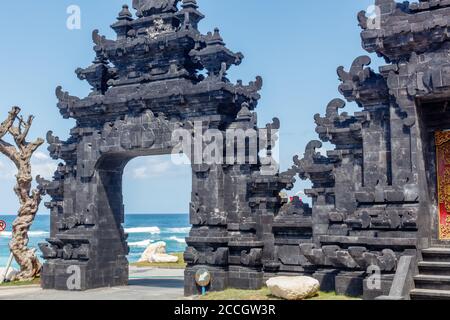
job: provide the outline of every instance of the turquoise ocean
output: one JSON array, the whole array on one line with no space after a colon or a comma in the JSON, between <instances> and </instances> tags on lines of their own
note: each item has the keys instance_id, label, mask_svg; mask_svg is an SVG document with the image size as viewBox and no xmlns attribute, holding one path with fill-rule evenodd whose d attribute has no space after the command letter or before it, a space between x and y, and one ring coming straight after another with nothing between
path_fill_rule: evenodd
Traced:
<instances>
[{"instance_id":1,"label":"turquoise ocean","mask_svg":"<svg viewBox=\"0 0 450 320\"><path fill-rule=\"evenodd\" d=\"M188 235L190 228L188 214L126 214L124 227L127 234L128 232L128 244L130 248L130 253L127 259L131 262L136 262L149 244L160 241L166 242L168 253L183 252L186 247L185 239ZM41 253L38 247L38 243L45 242L45 239L49 237L49 222L50 217L47 215L37 215L29 234L30 240L29 247L37 248L39 257ZM0 232L0 268L6 265L9 254L8 242L11 236L11 227L15 217L11 215L0 215L0 219L6 222L7 226L4 232Z\"/></svg>"}]
</instances>

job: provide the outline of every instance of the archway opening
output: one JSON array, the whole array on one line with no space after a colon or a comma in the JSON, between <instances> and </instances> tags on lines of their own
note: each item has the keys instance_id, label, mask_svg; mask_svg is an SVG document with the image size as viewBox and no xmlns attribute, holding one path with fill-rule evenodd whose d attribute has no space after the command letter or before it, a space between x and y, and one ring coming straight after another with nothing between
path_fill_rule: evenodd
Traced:
<instances>
[{"instance_id":1,"label":"archway opening","mask_svg":"<svg viewBox=\"0 0 450 320\"><path fill-rule=\"evenodd\" d=\"M191 199L192 179L191 165L173 163L170 155L155 155L153 156L138 157L129 161L123 171L122 180L122 186L124 221L123 227L128 236L127 240L129 248L128 261L132 264L138 262L146 248L150 245L159 242L165 242L167 254L183 253L186 247L185 239L190 231L189 214L189 207Z\"/></svg>"},{"instance_id":2,"label":"archway opening","mask_svg":"<svg viewBox=\"0 0 450 320\"><path fill-rule=\"evenodd\" d=\"M430 235L432 243L439 245L446 245L450 238L446 230L449 228L450 224L447 218L448 212L448 203L446 195L448 191L449 184L446 172L448 171L450 138L450 111L448 107L449 103L448 99L430 101L422 100L417 101L417 105L418 122L420 126L422 155L424 170L420 172L423 189L429 191L422 195L423 199L420 202L428 204L423 210L429 214L427 222L422 216L423 222L419 225L426 226L431 225L430 230L424 229L425 234Z\"/></svg>"}]
</instances>

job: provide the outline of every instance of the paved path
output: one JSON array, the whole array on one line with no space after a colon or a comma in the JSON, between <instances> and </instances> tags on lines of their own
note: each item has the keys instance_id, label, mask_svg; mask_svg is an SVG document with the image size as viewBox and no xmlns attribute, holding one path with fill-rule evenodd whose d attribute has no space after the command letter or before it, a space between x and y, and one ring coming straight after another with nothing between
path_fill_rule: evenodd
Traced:
<instances>
[{"instance_id":1,"label":"paved path","mask_svg":"<svg viewBox=\"0 0 450 320\"><path fill-rule=\"evenodd\" d=\"M184 270L174 269L159 269L130 267L130 277L129 286L123 287L106 288L91 290L83 292L73 292L50 290L42 290L39 286L19 287L7 288L9 287L0 288L0 300L176 300L183 299L184 274Z\"/></svg>"}]
</instances>

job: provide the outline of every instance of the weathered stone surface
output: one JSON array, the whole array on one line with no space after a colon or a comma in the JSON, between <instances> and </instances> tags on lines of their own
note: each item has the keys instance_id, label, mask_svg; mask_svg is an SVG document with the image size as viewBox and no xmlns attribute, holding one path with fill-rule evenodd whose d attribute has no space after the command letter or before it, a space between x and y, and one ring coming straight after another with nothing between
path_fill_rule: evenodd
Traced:
<instances>
[{"instance_id":1,"label":"weathered stone surface","mask_svg":"<svg viewBox=\"0 0 450 320\"><path fill-rule=\"evenodd\" d=\"M362 11L358 16L362 32L362 44L367 51L376 53L385 59L387 65L381 66L378 72L370 68L371 59L366 56L356 58L349 69L340 66L337 71L340 81L339 91L348 102L356 102L361 110L352 114L339 111L345 108L344 100L334 99L327 105L324 117L319 114L314 117L317 126L316 131L321 141L333 144L335 148L322 155L315 151L323 145L317 140L307 145L303 159L296 156L294 170L298 171L300 178L312 180L312 188L305 193L313 199L312 216L312 236L309 242L300 244L300 253L313 265L341 271L335 277L337 291L357 295L370 289L362 287L363 280L376 270L382 273L385 288L389 285L400 257L412 254L420 257L419 250L434 243L444 246L449 244L439 240L437 225L437 204L435 132L450 129L449 113L447 108L450 84L448 51L450 47L446 33L450 25L450 1L420 1L416 3L399 3L393 0L375 0L376 15L369 17ZM374 292L364 292L365 297L374 297Z\"/></svg>"},{"instance_id":2,"label":"weathered stone surface","mask_svg":"<svg viewBox=\"0 0 450 320\"><path fill-rule=\"evenodd\" d=\"M319 281L310 277L301 276L297 277L280 277L270 278L266 283L272 295L288 300L301 300L313 297L318 294L320 287Z\"/></svg>"},{"instance_id":3,"label":"weathered stone surface","mask_svg":"<svg viewBox=\"0 0 450 320\"><path fill-rule=\"evenodd\" d=\"M76 69L77 76L92 85L92 92L85 98L74 97L60 87L56 89L59 110L63 117L76 119L76 125L67 141L63 141L49 132L47 138L51 157L62 161L51 181L40 181L40 188L53 198L46 206L51 210L51 236L40 247L46 262L43 269L42 284L44 288L67 290L68 266L80 267L82 290L105 286L126 285L128 281L127 236L123 228L124 210L122 195L122 173L127 163L135 157L153 155L170 154L181 142L172 137L180 130L188 131L188 136L211 129L225 137L223 145L246 156L250 147L245 144L235 144L234 138L227 139L226 131L249 130L271 132L260 138L253 158L243 163L237 161L235 155L223 156L217 152L218 161L212 163L198 162L191 155L192 171L192 200L188 207L192 229L188 237L185 259L188 264L186 272L186 295L200 292L193 275L198 268L207 268L213 276L212 290L221 290L229 286L258 289L262 286L264 262L273 261L274 249L272 226L273 217L283 204L276 195L284 188L292 188L294 171L278 175L278 166L269 154L266 158L258 157L259 151L273 149L276 142L275 132L281 125L276 118L264 128L258 128L255 110L263 82L260 76L247 85L240 81L233 83L227 78L227 72L234 65L239 65L244 57L241 53L234 53L226 47L218 29L202 35L197 24L205 17L199 12L196 0L135 0L133 5L135 16L125 4L112 27L118 36L113 40L102 37L96 29L93 33L95 60L90 67ZM291 247L299 252L294 242Z\"/></svg>"},{"instance_id":4,"label":"weathered stone surface","mask_svg":"<svg viewBox=\"0 0 450 320\"><path fill-rule=\"evenodd\" d=\"M189 211L192 228L187 239L185 293L189 295L200 292L194 281L195 272L206 267L214 278L210 290L222 290L230 286L245 289L262 287L264 276L285 273L314 275L342 294L362 295L364 281L374 270L382 273L384 288L388 286L402 256L411 255L420 257L419 250L432 244L449 245L438 239L435 131L450 129L450 72L449 39L450 3L446 0L397 3L393 0L374 0L381 13L374 22L363 12L358 15L364 48L384 58L387 63L377 71L370 68L371 59L366 56L356 58L349 68L339 67L337 71L340 80L339 91L346 101L336 97L327 105L323 114L314 115L318 139L307 144L303 157L295 156L292 167L280 174L276 163L269 163L277 138L267 138L257 151L270 150L266 158L258 157L256 164L237 163L234 156L226 157L224 164L193 164L192 200ZM92 85L91 95L80 99L57 87L58 107L64 118L74 118L78 124L67 141L62 141L50 132L47 137L51 157L63 160L51 182L42 181L41 186L53 199L47 204L51 211L51 237L40 247L46 260L42 276L44 288L66 289L67 265L79 266L82 273L82 289L127 284L128 278L126 234L123 229L122 172L128 161L138 156L170 153L175 146L170 136L178 129L195 127L194 122L200 122L200 130L255 130L260 134L255 111L263 81L260 77L245 86L242 81L232 84L226 76L230 67L241 63L243 55L227 49L218 29L203 36L197 28L203 17L195 0L171 1L140 0L133 3L137 18L124 5L112 27L118 36L114 41L93 32L95 59L90 67L76 70L78 77ZM313 184L304 194L313 199L311 207L296 197L290 202L279 196L280 191L292 189L297 176ZM353 113L343 112L347 102L356 102L359 110ZM281 124L276 118L263 129L277 130ZM318 152L324 143L331 143L330 151ZM234 147L234 139L224 139L224 145ZM237 148L241 152L248 152L247 146Z\"/></svg>"}]
</instances>

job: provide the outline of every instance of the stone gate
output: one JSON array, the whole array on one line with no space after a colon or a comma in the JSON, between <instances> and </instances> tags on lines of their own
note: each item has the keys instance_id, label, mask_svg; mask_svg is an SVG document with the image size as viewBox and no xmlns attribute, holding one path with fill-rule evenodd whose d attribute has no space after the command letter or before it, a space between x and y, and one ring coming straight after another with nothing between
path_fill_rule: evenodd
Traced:
<instances>
[{"instance_id":1,"label":"stone gate","mask_svg":"<svg viewBox=\"0 0 450 320\"><path fill-rule=\"evenodd\" d=\"M81 290L107 286L127 285L128 281L127 238L123 228L124 210L122 195L122 176L124 168L131 159L139 156L170 154L178 142L172 139L175 131L181 129L204 131L214 129L224 133L231 129L256 129L256 115L251 111L256 107L262 82L260 77L246 86L241 82L232 85L226 76L227 70L233 65L239 65L244 56L240 53L234 53L226 48L218 29L205 35L199 32L197 26L203 16L198 10L196 0L184 0L180 9L177 1L158 1L134 1L137 18L133 17L127 5L123 7L112 27L117 34L117 40L109 40L93 31L95 59L89 68L75 70L78 77L89 82L93 91L82 100L57 87L58 107L63 117L76 119L76 125L67 141L62 141L50 132L47 137L51 157L65 161L58 168L53 181L41 181L41 186L53 199L47 205L51 210L51 237L40 247L46 260L42 275L42 287L67 290L67 282L74 270L78 270L81 276ZM227 160L225 164L192 163L192 201L190 207L190 221L193 227L187 240L189 246L184 256L189 266L186 271L186 294L198 292L193 277L198 266L207 266L213 277L210 290L220 290L230 286L258 288L262 285L262 259L272 253L271 246L264 246L264 237L272 234L265 220L271 217L279 202L278 191L291 183L293 177L261 176L262 161L245 164ZM272 138L267 136L267 143L259 141L259 147L270 150ZM277 129L278 120L266 127Z\"/></svg>"},{"instance_id":2,"label":"stone gate","mask_svg":"<svg viewBox=\"0 0 450 320\"><path fill-rule=\"evenodd\" d=\"M362 11L358 16L364 50L378 54L387 63L377 72L369 68L370 58L365 56L355 59L350 69L338 67L339 91L347 101L357 103L361 110L353 114L339 113L346 101L334 98L328 105L324 116L315 115L319 140L308 143L303 158L295 157L293 167L280 174L270 154L276 139L266 134L257 151L267 150L267 157L257 157L256 162L240 163L233 156L232 161L210 164L192 162L192 201L190 207L191 231L187 239L185 291L188 295L198 293L193 274L200 268L207 268L212 274L211 291L229 288L258 289L272 275L310 275L320 280L322 290L372 299L390 293L396 298L450 297L447 287L450 274L450 173L450 108L450 57L449 53L450 1L442 0L397 3L393 0L376 0L377 16L375 22ZM93 31L96 58L90 67L76 71L79 78L92 84L92 93L83 100L57 88L58 106L62 115L76 119L77 124L67 141L61 141L50 132L47 137L52 158L63 160L52 181L40 181L41 188L51 195L51 237L40 247L46 260L42 276L42 287L68 290L69 270L80 270L81 290L104 286L125 285L128 281L127 243L123 227L122 173L127 162L138 156L171 153L179 141L173 139L174 131L199 127L202 133L211 128L223 133L229 130L275 130L280 126L278 119L259 129L255 112L262 83L260 76L246 86L240 81L233 85L227 78L228 68L241 62L244 55L227 50L218 30L202 36L197 27L202 17L195 0L165 0L134 0L135 19L125 5L112 27L117 34L117 40L109 40ZM289 202L280 197L280 191L292 188L296 176L311 180L313 187L305 192L312 200L312 208L295 198ZM247 154L250 150L247 143L235 146L235 141L225 139L224 143ZM335 145L326 155L315 151L322 146L322 141ZM375 273L380 281L376 288L368 282Z\"/></svg>"}]
</instances>

